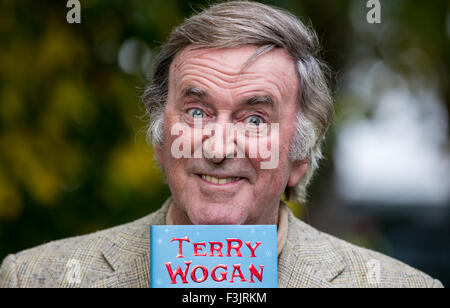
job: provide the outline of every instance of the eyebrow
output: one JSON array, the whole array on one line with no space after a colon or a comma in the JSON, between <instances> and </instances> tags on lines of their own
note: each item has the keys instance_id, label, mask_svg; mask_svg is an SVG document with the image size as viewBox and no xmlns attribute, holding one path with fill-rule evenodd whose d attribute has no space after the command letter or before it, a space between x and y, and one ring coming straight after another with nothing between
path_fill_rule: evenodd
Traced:
<instances>
[{"instance_id":1,"label":"eyebrow","mask_svg":"<svg viewBox=\"0 0 450 308\"><path fill-rule=\"evenodd\" d=\"M263 105L267 105L271 107L275 107L275 103L272 97L268 95L256 95L258 96L254 96L244 99L240 104L248 105L252 106L261 104ZM210 98L210 97L209 93L204 90L201 89L193 86L186 86L182 91L182 96L185 97L193 96L199 98L205 99Z\"/></svg>"},{"instance_id":2,"label":"eyebrow","mask_svg":"<svg viewBox=\"0 0 450 308\"><path fill-rule=\"evenodd\" d=\"M188 86L182 90L182 96L186 97L191 96L197 97L200 98L208 98L209 96L209 94L205 91L199 88L192 86Z\"/></svg>"},{"instance_id":3,"label":"eyebrow","mask_svg":"<svg viewBox=\"0 0 450 308\"><path fill-rule=\"evenodd\" d=\"M271 106L269 107L273 107L275 104L275 103L271 96L267 95L263 95L259 96L255 96L248 98L243 101L243 104L247 104L252 106L255 105L261 104Z\"/></svg>"}]
</instances>

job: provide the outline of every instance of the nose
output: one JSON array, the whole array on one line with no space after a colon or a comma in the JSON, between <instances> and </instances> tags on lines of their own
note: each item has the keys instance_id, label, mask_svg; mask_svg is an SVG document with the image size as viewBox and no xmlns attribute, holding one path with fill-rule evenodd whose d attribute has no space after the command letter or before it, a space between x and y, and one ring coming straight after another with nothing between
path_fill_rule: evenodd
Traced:
<instances>
[{"instance_id":1,"label":"nose","mask_svg":"<svg viewBox=\"0 0 450 308\"><path fill-rule=\"evenodd\" d=\"M214 163L219 164L223 162L226 158L230 158L234 157L235 152L234 141L234 136L229 133L230 129L226 129L232 124L222 124L217 122L212 125L211 131L208 131L208 135L203 142L203 153L205 158Z\"/></svg>"}]
</instances>

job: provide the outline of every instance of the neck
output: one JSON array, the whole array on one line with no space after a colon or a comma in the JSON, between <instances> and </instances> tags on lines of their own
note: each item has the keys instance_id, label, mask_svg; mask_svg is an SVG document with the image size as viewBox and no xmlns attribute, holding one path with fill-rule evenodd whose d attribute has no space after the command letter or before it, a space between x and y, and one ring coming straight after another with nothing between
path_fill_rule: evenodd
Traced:
<instances>
[{"instance_id":1,"label":"neck","mask_svg":"<svg viewBox=\"0 0 450 308\"><path fill-rule=\"evenodd\" d=\"M193 225L194 223L190 220L188 215L187 215L186 211L182 210L172 199L167 216L167 224L172 225ZM260 213L264 215L261 215L253 219L249 218L242 224L247 225L258 224L263 225L267 225L271 224L273 225L277 225L279 221L279 216L280 204L283 202L279 202L276 206L270 207L271 213Z\"/></svg>"}]
</instances>

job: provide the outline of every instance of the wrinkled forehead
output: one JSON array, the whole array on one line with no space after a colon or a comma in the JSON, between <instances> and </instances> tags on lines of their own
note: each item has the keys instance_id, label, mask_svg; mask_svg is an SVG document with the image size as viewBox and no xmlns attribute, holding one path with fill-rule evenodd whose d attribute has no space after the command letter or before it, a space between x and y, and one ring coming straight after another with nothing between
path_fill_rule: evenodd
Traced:
<instances>
[{"instance_id":1,"label":"wrinkled forehead","mask_svg":"<svg viewBox=\"0 0 450 308\"><path fill-rule=\"evenodd\" d=\"M295 69L295 65L294 61L288 53L283 49L279 48L275 48L259 56L255 57L259 47L254 45L245 45L232 48L197 48L193 46L189 46L182 50L175 58L171 65L169 73L169 82L179 87L185 83L189 83L191 79L201 76L211 76L221 84L233 85L243 81L262 85L264 84L276 87L281 96L286 96L293 93L297 93L298 85L298 78Z\"/></svg>"}]
</instances>

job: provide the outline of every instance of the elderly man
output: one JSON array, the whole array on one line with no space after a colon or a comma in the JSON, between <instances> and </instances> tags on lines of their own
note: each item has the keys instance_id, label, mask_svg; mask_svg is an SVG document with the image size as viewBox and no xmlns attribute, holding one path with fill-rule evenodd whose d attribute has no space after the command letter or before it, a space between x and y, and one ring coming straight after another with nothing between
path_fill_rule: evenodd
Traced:
<instances>
[{"instance_id":1,"label":"elderly man","mask_svg":"<svg viewBox=\"0 0 450 308\"><path fill-rule=\"evenodd\" d=\"M156 63L152 81L143 96L150 120L149 135L153 143L158 161L164 171L172 196L158 211L135 222L92 234L53 242L9 256L4 260L0 273L0 287L149 287L149 226L164 224L278 224L278 278L280 287L440 287L440 282L400 262L375 252L355 246L320 232L295 218L281 200L283 193L289 200L304 201L307 185L321 157L320 143L330 122L332 111L332 102L324 73L325 67L316 57L318 46L315 35L294 16L284 11L261 4L249 2L230 2L216 5L188 19L172 32Z\"/></svg>"}]
</instances>

